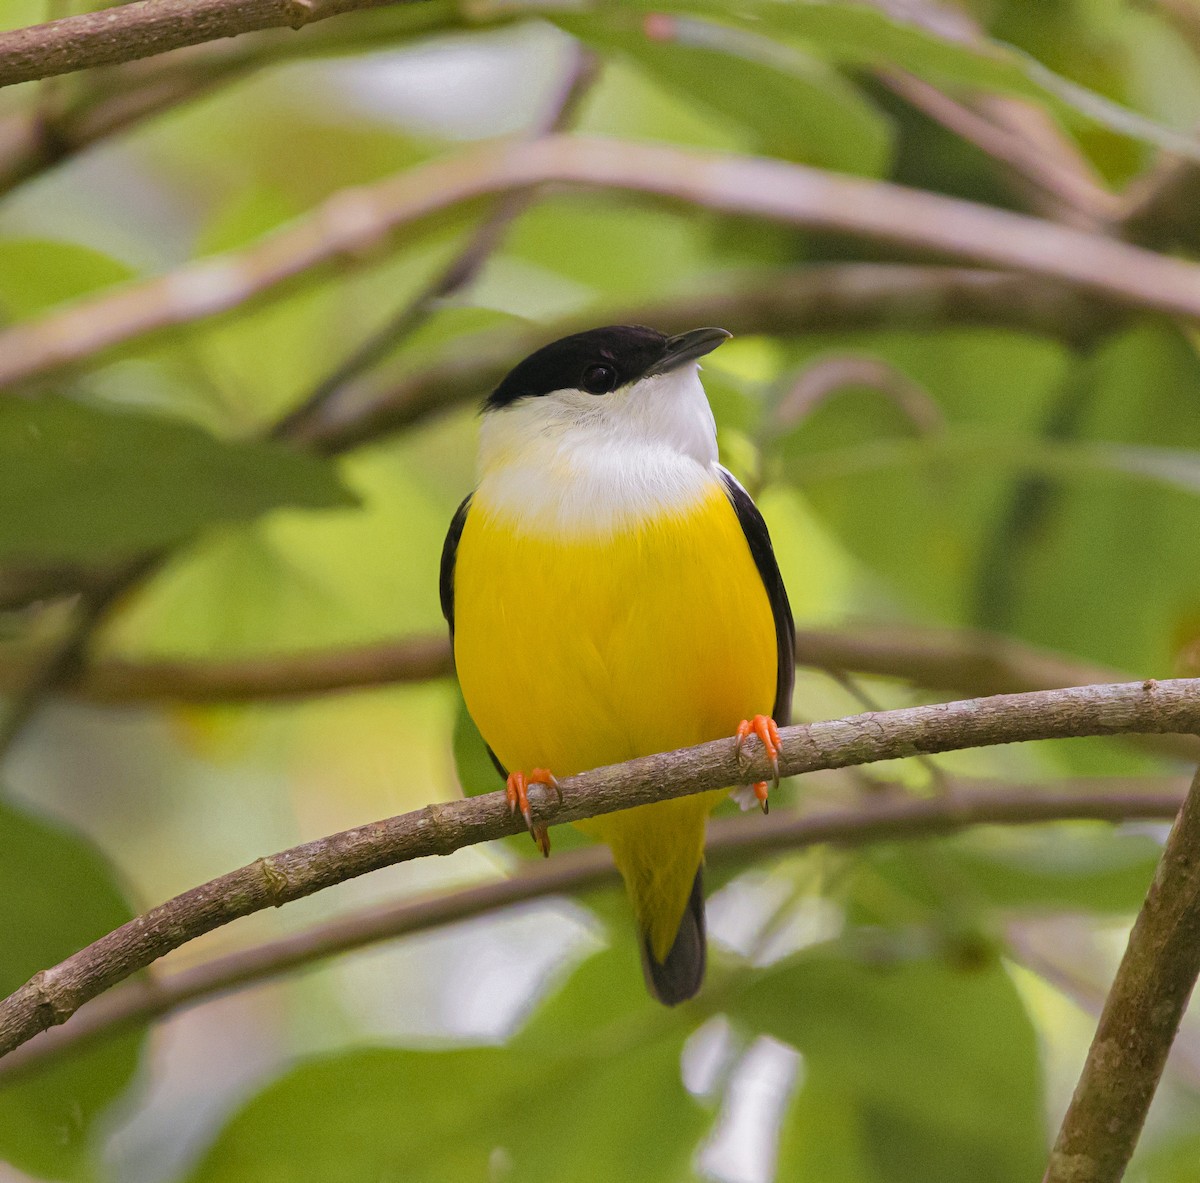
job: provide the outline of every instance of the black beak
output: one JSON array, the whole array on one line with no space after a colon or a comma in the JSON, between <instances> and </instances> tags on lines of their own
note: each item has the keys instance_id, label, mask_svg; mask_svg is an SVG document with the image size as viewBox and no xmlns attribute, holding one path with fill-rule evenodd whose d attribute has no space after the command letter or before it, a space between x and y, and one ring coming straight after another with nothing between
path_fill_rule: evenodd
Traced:
<instances>
[{"instance_id":1,"label":"black beak","mask_svg":"<svg viewBox=\"0 0 1200 1183\"><path fill-rule=\"evenodd\" d=\"M693 330L672 337L667 340L662 357L648 368L644 376L648 377L666 373L709 353L733 335L722 328L707 327Z\"/></svg>"}]
</instances>

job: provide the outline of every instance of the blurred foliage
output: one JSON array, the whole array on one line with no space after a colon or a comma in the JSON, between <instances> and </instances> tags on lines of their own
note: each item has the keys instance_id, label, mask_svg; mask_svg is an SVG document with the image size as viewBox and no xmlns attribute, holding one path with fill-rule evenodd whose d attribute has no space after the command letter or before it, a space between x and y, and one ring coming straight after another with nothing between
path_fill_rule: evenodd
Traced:
<instances>
[{"instance_id":1,"label":"blurred foliage","mask_svg":"<svg viewBox=\"0 0 1200 1183\"><path fill-rule=\"evenodd\" d=\"M111 411L61 399L44 398L0 404L0 496L7 510L0 531L0 560L111 560L183 540L216 523L252 518L284 504L320 510L355 502L327 462L269 444L217 440L190 424L131 411ZM98 500L108 508L100 530L90 509Z\"/></svg>"},{"instance_id":2,"label":"blurred foliage","mask_svg":"<svg viewBox=\"0 0 1200 1183\"><path fill-rule=\"evenodd\" d=\"M1160 829L1081 822L838 851L810 850L713 870L711 979L697 1002L666 1012L645 996L623 901L614 889L512 909L329 964L68 1056L53 1067L0 1084L0 1178L132 1183L510 1179L853 1183L1034 1182L1069 1092L1121 934L1154 872ZM878 4L699 0L476 4L432 0L209 45L147 65L204 82L194 95L55 163L34 160L0 203L0 324L20 322L190 261L249 247L339 194L455 153L462 144L541 127L584 51L599 67L571 122L578 132L756 155L912 186L1066 222L1095 221L905 98L896 75L914 76L1017 136L1029 168L1064 169L1113 200L1149 175L1164 148L1195 160L1200 81L1196 50L1152 0L952 0ZM724 461L753 489L768 521L801 628L857 622L983 628L1144 677L1196 671L1200 648L1200 365L1194 330L1130 312L1097 329L948 323L935 305L926 316L800 335L765 320L704 362ZM92 649L120 660L251 657L441 632L436 573L444 527L473 480L474 407L457 397L337 457L271 435L273 426L424 291L496 206L479 203L449 211L338 267L225 314L136 340L0 398L0 582L46 568L65 592L0 611L0 664L60 635L80 589L147 549L164 561L110 610ZM499 783L454 687L440 683L234 707L47 705L6 758L0 821L0 986L8 990L150 904L287 844ZM915 261L894 250L612 192L533 194L477 272L322 409L334 423L432 373L454 394L477 358L517 360L531 333L774 289L782 272L815 263ZM536 851L526 837L396 869L212 935L195 957L249 945L351 908L503 876ZM938 759L938 775L1050 786L1070 777L1178 774L1170 759L1115 740L963 752ZM0 90L0 129L70 130L159 75L118 68ZM1183 1051L1129 1176L1132 1183L1197 1183L1197 1029L1185 1025ZM773 812L850 800L873 785L923 794L939 787L927 764L903 760L854 780L837 775L784 785ZM798 679L796 717L829 717L861 710L860 697L812 670ZM841 359L892 378L835 382L800 414L785 413L790 393ZM104 6L87 0L9 0L3 29ZM1011 938L1013 922L1062 924L1051 969ZM883 708L909 704L925 690L879 677L859 689ZM0 179L22 149L16 133L0 135ZM556 853L585 840L556 830Z\"/></svg>"},{"instance_id":3,"label":"blurred foliage","mask_svg":"<svg viewBox=\"0 0 1200 1183\"><path fill-rule=\"evenodd\" d=\"M48 967L131 918L133 913L114 880L113 871L85 839L18 808L0 804L0 933L0 991L7 995L39 970ZM47 1178L86 1179L91 1175L89 1141L101 1112L130 1085L137 1064L139 1037L126 1035L104 1045L86 1051L57 1066L9 1086L0 1105L0 1157L25 1170Z\"/></svg>"}]
</instances>

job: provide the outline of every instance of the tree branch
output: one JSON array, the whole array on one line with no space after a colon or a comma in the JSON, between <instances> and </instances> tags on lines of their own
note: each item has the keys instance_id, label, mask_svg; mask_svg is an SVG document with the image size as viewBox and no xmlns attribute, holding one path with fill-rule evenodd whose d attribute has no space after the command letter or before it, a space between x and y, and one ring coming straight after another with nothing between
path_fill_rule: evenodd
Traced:
<instances>
[{"instance_id":1,"label":"tree branch","mask_svg":"<svg viewBox=\"0 0 1200 1183\"><path fill-rule=\"evenodd\" d=\"M339 453L468 401L476 401L502 378L516 359L555 338L604 321L680 327L717 323L736 334L794 335L824 331L982 324L1052 334L1076 344L1088 341L1119 324L1119 310L1062 284L1009 273L946 267L855 263L818 265L795 270L725 274L709 281L708 289L647 304L595 311L516 335L510 332L479 334L458 343L445 360L414 374L405 359L344 392L298 439L326 453Z\"/></svg>"},{"instance_id":2,"label":"tree branch","mask_svg":"<svg viewBox=\"0 0 1200 1183\"><path fill-rule=\"evenodd\" d=\"M309 929L229 954L162 978L134 980L87 1005L63 1026L45 1032L0 1060L0 1082L140 1023L336 955L390 939L443 926L521 902L617 881L610 851L598 845L525 866L507 878L448 893L365 908ZM827 843L845 847L928 838L983 824L1021 825L1073 820L1173 819L1184 799L1184 788L1166 789L1161 784L1135 792L1123 778L1118 789L1091 784L1082 789L973 789L938 798L877 801L825 813L767 820L756 817L721 819L710 824L705 859L711 865L731 864L749 855Z\"/></svg>"},{"instance_id":3,"label":"tree branch","mask_svg":"<svg viewBox=\"0 0 1200 1183\"><path fill-rule=\"evenodd\" d=\"M1200 776L1198 772L1169 836L1151 887L1130 935L1127 948L1107 997L1085 1065L1051 1154L1044 1183L1119 1183L1132 1155L1200 968Z\"/></svg>"},{"instance_id":4,"label":"tree branch","mask_svg":"<svg viewBox=\"0 0 1200 1183\"><path fill-rule=\"evenodd\" d=\"M418 0L139 0L0 34L0 87L77 71L141 59L178 48L265 29L280 28L300 29L304 25L356 10L413 3Z\"/></svg>"},{"instance_id":5,"label":"tree branch","mask_svg":"<svg viewBox=\"0 0 1200 1183\"><path fill-rule=\"evenodd\" d=\"M453 671L449 640L441 633L355 647L282 653L220 660L189 659L133 661L111 658L94 661L63 687L81 698L107 704L154 702L209 704L295 698L449 676ZM918 626L862 626L828 630L798 630L796 642L797 662L804 666L900 678L928 689L978 696L1114 682L1121 672L993 634ZM45 655L41 651L22 657L0 657L0 693L12 693L43 660Z\"/></svg>"},{"instance_id":6,"label":"tree branch","mask_svg":"<svg viewBox=\"0 0 1200 1183\"><path fill-rule=\"evenodd\" d=\"M512 816L502 791L447 804L439 804L328 836L255 861L160 905L36 976L0 1004L0 1056L42 1031L65 1021L85 1002L184 943L240 917L294 900L376 869L418 857L450 853L462 847L519 832L522 820ZM868 713L839 720L784 729L780 769L785 776L912 755L1028 740L1137 732L1193 732L1200 728L1200 680L1183 679L1083 687ZM540 788L534 801L539 823L556 824L768 777L769 770L758 746L740 760L733 740L725 739L568 777L561 782L561 804Z\"/></svg>"},{"instance_id":7,"label":"tree branch","mask_svg":"<svg viewBox=\"0 0 1200 1183\"><path fill-rule=\"evenodd\" d=\"M401 230L464 202L516 189L559 183L654 195L714 210L864 239L1062 281L1120 305L1200 319L1200 266L1043 220L886 183L846 177L780 161L648 144L559 135L528 142L483 144L431 162L384 181L337 194L310 215L268 235L249 248L197 261L159 278L131 284L13 327L0 334L0 387L85 360L119 343L225 312L336 262L363 261Z\"/></svg>"},{"instance_id":8,"label":"tree branch","mask_svg":"<svg viewBox=\"0 0 1200 1183\"><path fill-rule=\"evenodd\" d=\"M448 641L440 635L336 650L318 650L218 660L153 660L135 662L112 658L93 661L62 689L93 702L115 705L153 703L223 704L271 699L291 700L344 690L423 681L452 674L453 669ZM41 653L0 661L0 694L18 686L41 661Z\"/></svg>"}]
</instances>

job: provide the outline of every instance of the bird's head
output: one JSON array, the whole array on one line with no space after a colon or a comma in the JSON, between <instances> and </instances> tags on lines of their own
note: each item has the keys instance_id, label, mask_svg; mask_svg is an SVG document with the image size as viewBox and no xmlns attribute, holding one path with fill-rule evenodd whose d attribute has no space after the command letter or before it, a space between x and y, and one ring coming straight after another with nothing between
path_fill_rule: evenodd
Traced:
<instances>
[{"instance_id":1,"label":"bird's head","mask_svg":"<svg viewBox=\"0 0 1200 1183\"><path fill-rule=\"evenodd\" d=\"M716 462L716 442L712 415L698 377L698 360L732 335L720 328L700 328L669 337L648 327L623 325L598 328L568 336L542 347L517 365L494 390L484 405L481 460L483 467L523 460L531 448L667 448L705 463Z\"/></svg>"}]
</instances>

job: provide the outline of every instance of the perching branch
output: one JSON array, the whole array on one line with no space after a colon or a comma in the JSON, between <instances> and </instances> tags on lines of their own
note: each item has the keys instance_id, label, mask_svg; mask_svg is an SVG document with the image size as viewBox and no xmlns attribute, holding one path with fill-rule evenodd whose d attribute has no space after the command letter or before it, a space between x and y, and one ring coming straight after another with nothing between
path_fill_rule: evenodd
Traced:
<instances>
[{"instance_id":1,"label":"perching branch","mask_svg":"<svg viewBox=\"0 0 1200 1183\"><path fill-rule=\"evenodd\" d=\"M1050 1157L1044 1183L1119 1183L1132 1155L1200 968L1200 776L1198 772L1169 836L1151 887L1130 935L1128 945L1107 998L1083 1070Z\"/></svg>"},{"instance_id":2,"label":"perching branch","mask_svg":"<svg viewBox=\"0 0 1200 1183\"><path fill-rule=\"evenodd\" d=\"M265 29L280 28L300 29L304 25L355 10L412 3L418 0L137 0L92 12L0 33L0 87L96 67L137 60L178 48Z\"/></svg>"},{"instance_id":3,"label":"perching branch","mask_svg":"<svg viewBox=\"0 0 1200 1183\"><path fill-rule=\"evenodd\" d=\"M0 332L0 387L91 358L114 345L230 310L302 278L313 278L333 262L352 263L372 256L395 235L436 214L472 200L530 186L559 183L658 196L709 209L859 238L1061 281L1122 306L1200 318L1200 267L1097 235L1037 219L883 182L868 181L774 160L648 144L559 135L528 142L482 145L436 160L376 184L340 192L309 215L265 237L247 249L193 262L167 275L90 298Z\"/></svg>"},{"instance_id":4,"label":"perching branch","mask_svg":"<svg viewBox=\"0 0 1200 1183\"><path fill-rule=\"evenodd\" d=\"M457 849L518 832L521 822L510 814L503 792L497 792L448 804L438 804L322 838L264 858L182 894L117 929L61 963L39 973L0 1004L0 1056L49 1027L65 1022L82 1004L186 942L245 915L297 899L384 866ZM1200 680L1181 679L1083 687L870 713L784 730L780 769L785 776L926 753L1040 739L1127 733L1195 732L1200 726ZM561 781L562 802L540 788L533 805L541 823L556 824L768 777L768 767L757 744L739 760L733 740L725 739L584 773Z\"/></svg>"},{"instance_id":5,"label":"perching branch","mask_svg":"<svg viewBox=\"0 0 1200 1183\"><path fill-rule=\"evenodd\" d=\"M507 878L439 895L373 906L287 936L234 952L162 978L134 980L85 1006L64 1025L46 1032L0 1060L0 1082L138 1024L236 989L269 980L302 966L386 940L453 923L520 902L616 881L616 871L607 848L596 846L525 866ZM1056 784L1051 791L1012 787L968 790L932 799L874 800L857 807L804 816L729 818L711 823L706 848L706 861L713 866L772 851L801 849L822 843L850 847L939 836L979 824L1025 825L1070 820L1120 821L1173 818L1184 800L1184 788L1165 788L1161 780L1137 792L1122 778L1117 789L1093 783L1079 790Z\"/></svg>"}]
</instances>

